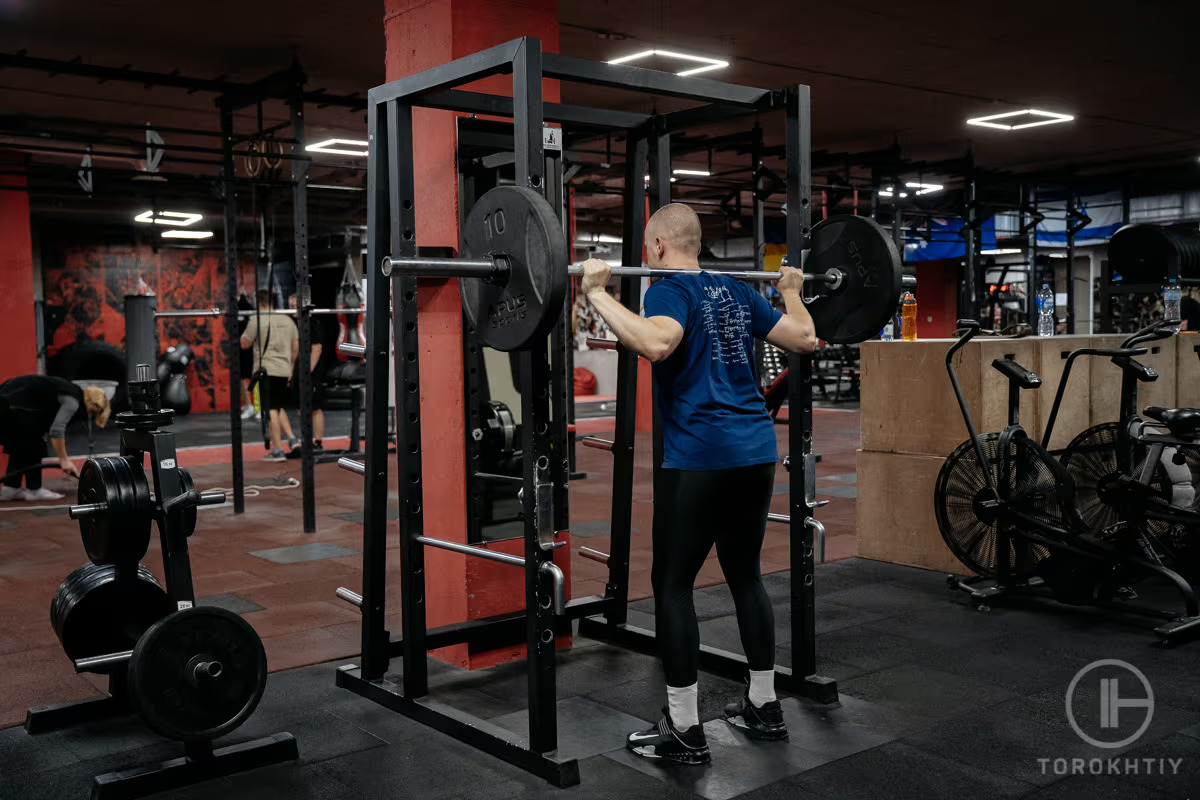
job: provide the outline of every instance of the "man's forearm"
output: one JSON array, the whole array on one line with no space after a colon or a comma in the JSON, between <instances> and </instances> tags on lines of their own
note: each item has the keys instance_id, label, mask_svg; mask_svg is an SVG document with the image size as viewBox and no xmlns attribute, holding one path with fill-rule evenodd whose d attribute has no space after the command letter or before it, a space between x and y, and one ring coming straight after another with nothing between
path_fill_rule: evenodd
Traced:
<instances>
[{"instance_id":1,"label":"man's forearm","mask_svg":"<svg viewBox=\"0 0 1200 800\"><path fill-rule=\"evenodd\" d=\"M802 327L807 336L815 336L815 329L814 324L799 290L793 289L788 289L781 292L787 315Z\"/></svg>"},{"instance_id":2,"label":"man's forearm","mask_svg":"<svg viewBox=\"0 0 1200 800\"><path fill-rule=\"evenodd\" d=\"M596 291L588 295L589 301L622 343L631 350L647 358L655 358L653 345L659 333L652 323L622 305L616 298L604 291Z\"/></svg>"}]
</instances>

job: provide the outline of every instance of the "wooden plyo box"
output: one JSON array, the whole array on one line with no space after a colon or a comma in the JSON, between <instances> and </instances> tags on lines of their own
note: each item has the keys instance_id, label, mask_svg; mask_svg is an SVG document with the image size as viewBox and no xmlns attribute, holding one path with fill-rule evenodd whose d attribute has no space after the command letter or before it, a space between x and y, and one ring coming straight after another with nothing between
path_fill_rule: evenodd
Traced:
<instances>
[{"instance_id":1,"label":"wooden plyo box","mask_svg":"<svg viewBox=\"0 0 1200 800\"><path fill-rule=\"evenodd\" d=\"M1174 407L1176 403L1177 385L1177 336L1144 344L1148 351L1145 355L1137 356L1135 360L1152 368L1159 373L1158 379L1152 382L1138 384L1138 412L1148 406ZM1120 398L1122 371L1107 358L1093 356L1090 377L1091 425L1118 421L1120 409ZM1093 337L1092 348L1118 348L1124 336L1111 335Z\"/></svg>"},{"instance_id":2,"label":"wooden plyo box","mask_svg":"<svg viewBox=\"0 0 1200 800\"><path fill-rule=\"evenodd\" d=\"M945 459L933 456L859 451L857 460L858 494L856 505L856 521L859 555L868 558L964 575L968 571L949 550L939 532L934 511L934 492L937 475Z\"/></svg>"},{"instance_id":3,"label":"wooden plyo box","mask_svg":"<svg viewBox=\"0 0 1200 800\"><path fill-rule=\"evenodd\" d=\"M1200 332L1190 333L1184 332L1177 337L1176 348L1176 392L1175 407L1195 408L1200 407L1200 351Z\"/></svg>"},{"instance_id":4,"label":"wooden plyo box","mask_svg":"<svg viewBox=\"0 0 1200 800\"><path fill-rule=\"evenodd\" d=\"M946 456L968 435L946 371L945 358L953 339L934 339L915 342L868 341L861 345L861 391L862 449L866 451ZM966 400L978 432L1001 430L1007 425L1008 384L1004 376L990 366L994 359L1010 357L1028 369L1033 369L1035 347L1033 339L977 339L969 343L956 357L956 367ZM1021 414L1024 421L1035 420L1036 392L1022 392Z\"/></svg>"}]
</instances>

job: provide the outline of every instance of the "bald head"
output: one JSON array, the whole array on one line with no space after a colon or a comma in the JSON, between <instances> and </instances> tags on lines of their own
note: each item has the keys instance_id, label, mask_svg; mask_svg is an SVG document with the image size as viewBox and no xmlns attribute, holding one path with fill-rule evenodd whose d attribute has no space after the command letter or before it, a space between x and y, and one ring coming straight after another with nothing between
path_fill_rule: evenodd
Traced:
<instances>
[{"instance_id":1,"label":"bald head","mask_svg":"<svg viewBox=\"0 0 1200 800\"><path fill-rule=\"evenodd\" d=\"M650 267L696 267L701 246L702 232L698 216L689 206L679 203L671 203L660 208L651 217L645 229L645 243L647 251L647 262Z\"/></svg>"}]
</instances>

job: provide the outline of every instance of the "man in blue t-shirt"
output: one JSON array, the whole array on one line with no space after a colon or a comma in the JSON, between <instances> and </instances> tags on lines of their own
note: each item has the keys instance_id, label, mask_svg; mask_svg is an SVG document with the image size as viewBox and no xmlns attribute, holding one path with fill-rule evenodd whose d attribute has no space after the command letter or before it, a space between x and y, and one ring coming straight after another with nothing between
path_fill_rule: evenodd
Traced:
<instances>
[{"instance_id":1,"label":"man in blue t-shirt","mask_svg":"<svg viewBox=\"0 0 1200 800\"><path fill-rule=\"evenodd\" d=\"M760 557L778 457L774 425L757 382L753 364L755 337L792 352L811 352L815 346L814 326L801 295L803 275L785 266L777 286L788 313L777 312L752 286L722 274L700 271L698 263L702 232L698 217L688 206L676 203L660 208L647 223L645 237L648 267L696 270L694 274L668 276L651 285L644 299L644 318L628 310L606 291L611 269L597 258L585 262L582 290L626 348L652 361L662 427L665 462L655 489L652 581L655 597L656 627L667 684L668 712L654 728L629 735L627 747L639 755L691 764L707 763L711 758L698 714L698 624L692 596L694 582L713 545L735 602L740 634L750 670L749 688L740 701L725 707L725 719L758 739L785 739L787 731L773 685L775 648L772 606L761 581Z\"/></svg>"}]
</instances>

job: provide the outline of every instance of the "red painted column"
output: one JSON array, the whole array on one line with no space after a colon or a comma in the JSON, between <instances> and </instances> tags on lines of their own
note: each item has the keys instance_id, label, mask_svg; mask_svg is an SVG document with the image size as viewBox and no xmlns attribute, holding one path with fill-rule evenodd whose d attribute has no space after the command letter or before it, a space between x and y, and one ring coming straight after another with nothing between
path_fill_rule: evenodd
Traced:
<instances>
[{"instance_id":1,"label":"red painted column","mask_svg":"<svg viewBox=\"0 0 1200 800\"><path fill-rule=\"evenodd\" d=\"M22 172L26 164L24 155L0 150L0 243L0 287L0 340L5 343L0 349L0 382L12 376L37 373L37 356L36 319L34 307L34 267L30 221L30 195L24 188L28 186L25 174L1 174Z\"/></svg>"},{"instance_id":2,"label":"red painted column","mask_svg":"<svg viewBox=\"0 0 1200 800\"><path fill-rule=\"evenodd\" d=\"M425 280L419 287L425 535L461 542L466 540L465 429L461 298L457 281ZM386 79L392 81L522 36L539 37L545 52L559 51L557 3L553 0L385 0ZM413 111L417 241L420 246L460 246L456 120L455 112L418 108ZM524 609L523 571L510 566L426 548L426 615L430 627ZM463 666L478 667L524 655L524 646L499 653L470 653L465 644L436 652L443 659ZM497 76L461 88L511 97L511 77ZM548 81L543 89L546 102L559 101L557 81ZM523 555L520 540L494 544L495 549ZM563 548L559 566L569 575L569 548Z\"/></svg>"}]
</instances>

